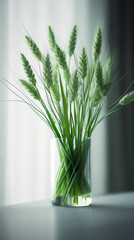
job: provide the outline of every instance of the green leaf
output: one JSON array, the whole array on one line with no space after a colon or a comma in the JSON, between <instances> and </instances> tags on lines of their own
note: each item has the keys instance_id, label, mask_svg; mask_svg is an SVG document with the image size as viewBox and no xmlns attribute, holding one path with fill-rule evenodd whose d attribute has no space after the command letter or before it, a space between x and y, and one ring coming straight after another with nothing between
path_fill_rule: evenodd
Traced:
<instances>
[{"instance_id":1,"label":"green leaf","mask_svg":"<svg viewBox=\"0 0 134 240\"><path fill-rule=\"evenodd\" d=\"M61 79L61 78L59 75L60 85L61 93L63 104L64 119L64 123L65 133L69 142L70 150L72 150L72 141L70 133L68 114L68 111L67 104L65 96L63 87Z\"/></svg>"}]
</instances>

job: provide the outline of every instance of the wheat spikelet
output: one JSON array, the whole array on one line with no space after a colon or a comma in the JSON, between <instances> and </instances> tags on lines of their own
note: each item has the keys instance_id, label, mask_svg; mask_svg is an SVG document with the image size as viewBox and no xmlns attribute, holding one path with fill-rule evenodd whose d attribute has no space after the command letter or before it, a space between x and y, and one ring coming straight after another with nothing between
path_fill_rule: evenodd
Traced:
<instances>
[{"instance_id":1,"label":"wheat spikelet","mask_svg":"<svg viewBox=\"0 0 134 240\"><path fill-rule=\"evenodd\" d=\"M32 84L27 82L24 80L20 79L21 84L22 84L31 95L31 97L32 95L34 99L39 100L40 100L40 95L36 87L32 85Z\"/></svg>"},{"instance_id":2,"label":"wheat spikelet","mask_svg":"<svg viewBox=\"0 0 134 240\"><path fill-rule=\"evenodd\" d=\"M100 61L98 61L96 68L96 83L100 89L101 90L103 91L103 80L102 67Z\"/></svg>"},{"instance_id":3,"label":"wheat spikelet","mask_svg":"<svg viewBox=\"0 0 134 240\"><path fill-rule=\"evenodd\" d=\"M72 30L69 42L68 51L69 56L71 57L73 54L76 46L77 36L77 28L76 24L73 28L73 30Z\"/></svg>"},{"instance_id":4,"label":"wheat spikelet","mask_svg":"<svg viewBox=\"0 0 134 240\"><path fill-rule=\"evenodd\" d=\"M120 105L126 105L132 102L133 100L134 102L134 91L131 91L131 92L122 97L120 101L119 102Z\"/></svg>"},{"instance_id":5,"label":"wheat spikelet","mask_svg":"<svg viewBox=\"0 0 134 240\"><path fill-rule=\"evenodd\" d=\"M55 40L54 32L52 30L50 25L48 28L48 37L50 46L52 51L54 52L56 43Z\"/></svg>"},{"instance_id":6,"label":"wheat spikelet","mask_svg":"<svg viewBox=\"0 0 134 240\"><path fill-rule=\"evenodd\" d=\"M52 85L53 80L51 79L53 78L52 73L52 68L49 55L48 53L44 61L43 66L43 71L44 81L46 84L48 88L49 89Z\"/></svg>"},{"instance_id":7,"label":"wheat spikelet","mask_svg":"<svg viewBox=\"0 0 134 240\"><path fill-rule=\"evenodd\" d=\"M102 68L100 61L98 61L96 69L96 84L100 92L100 97L102 93L103 96L106 96L111 87L111 83L109 82L105 82L104 80Z\"/></svg>"},{"instance_id":8,"label":"wheat spikelet","mask_svg":"<svg viewBox=\"0 0 134 240\"><path fill-rule=\"evenodd\" d=\"M67 83L69 83L70 78L71 76L70 72L68 68L66 68L63 73L64 73L64 78Z\"/></svg>"},{"instance_id":9,"label":"wheat spikelet","mask_svg":"<svg viewBox=\"0 0 134 240\"><path fill-rule=\"evenodd\" d=\"M79 84L78 79L78 75L77 70L76 70L73 75L69 85L69 89L70 99L71 102L75 100L77 96L78 92Z\"/></svg>"},{"instance_id":10,"label":"wheat spikelet","mask_svg":"<svg viewBox=\"0 0 134 240\"><path fill-rule=\"evenodd\" d=\"M95 78L96 76L95 86L93 98L94 100L94 106L97 106L101 100L103 96L103 89L104 91L103 86L103 80L102 69L100 61L99 60L96 67Z\"/></svg>"},{"instance_id":11,"label":"wheat spikelet","mask_svg":"<svg viewBox=\"0 0 134 240\"><path fill-rule=\"evenodd\" d=\"M112 85L111 82L106 82L108 83L103 84L103 88L102 93L103 91L103 96L107 96L108 93Z\"/></svg>"},{"instance_id":12,"label":"wheat spikelet","mask_svg":"<svg viewBox=\"0 0 134 240\"><path fill-rule=\"evenodd\" d=\"M106 62L106 63L103 68L103 79L104 81L102 82L107 83L108 81L110 76L112 64L112 61L110 57L109 57Z\"/></svg>"},{"instance_id":13,"label":"wheat spikelet","mask_svg":"<svg viewBox=\"0 0 134 240\"><path fill-rule=\"evenodd\" d=\"M81 54L79 63L79 67L81 78L84 80L87 75L87 57L86 53L85 48L83 48Z\"/></svg>"},{"instance_id":14,"label":"wheat spikelet","mask_svg":"<svg viewBox=\"0 0 134 240\"><path fill-rule=\"evenodd\" d=\"M32 52L39 61L42 61L43 59L43 57L37 45L36 44L30 37L26 36L25 37L27 42Z\"/></svg>"},{"instance_id":15,"label":"wheat spikelet","mask_svg":"<svg viewBox=\"0 0 134 240\"><path fill-rule=\"evenodd\" d=\"M57 61L59 65L62 69L67 69L67 66L65 54L60 48L57 44L55 47L55 56Z\"/></svg>"},{"instance_id":16,"label":"wheat spikelet","mask_svg":"<svg viewBox=\"0 0 134 240\"><path fill-rule=\"evenodd\" d=\"M97 106L100 102L102 98L103 97L101 92L97 85L96 85L93 97L94 101L93 102L94 106Z\"/></svg>"},{"instance_id":17,"label":"wheat spikelet","mask_svg":"<svg viewBox=\"0 0 134 240\"><path fill-rule=\"evenodd\" d=\"M53 77L53 83L51 87L51 92L56 102L59 103L60 101L60 94L58 81L57 72L56 69Z\"/></svg>"},{"instance_id":18,"label":"wheat spikelet","mask_svg":"<svg viewBox=\"0 0 134 240\"><path fill-rule=\"evenodd\" d=\"M36 81L35 76L31 67L31 66L26 58L22 53L21 56L21 57L23 64L24 69L27 76L30 82L35 86L36 85Z\"/></svg>"},{"instance_id":19,"label":"wheat spikelet","mask_svg":"<svg viewBox=\"0 0 134 240\"><path fill-rule=\"evenodd\" d=\"M93 57L95 61L97 60L99 56L101 51L102 37L101 29L99 28L96 33L93 46Z\"/></svg>"}]
</instances>

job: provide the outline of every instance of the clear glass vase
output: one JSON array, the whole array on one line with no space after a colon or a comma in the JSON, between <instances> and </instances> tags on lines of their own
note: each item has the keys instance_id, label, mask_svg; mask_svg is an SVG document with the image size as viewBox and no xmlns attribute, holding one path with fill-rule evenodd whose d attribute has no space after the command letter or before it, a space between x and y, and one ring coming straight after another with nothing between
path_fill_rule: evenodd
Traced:
<instances>
[{"instance_id":1,"label":"clear glass vase","mask_svg":"<svg viewBox=\"0 0 134 240\"><path fill-rule=\"evenodd\" d=\"M76 207L87 206L91 204L92 200L91 190L90 173L90 138L82 140L78 140L74 139L70 141L66 138L63 139L53 138L51 140L51 200L53 205L62 206L71 206Z\"/></svg>"}]
</instances>

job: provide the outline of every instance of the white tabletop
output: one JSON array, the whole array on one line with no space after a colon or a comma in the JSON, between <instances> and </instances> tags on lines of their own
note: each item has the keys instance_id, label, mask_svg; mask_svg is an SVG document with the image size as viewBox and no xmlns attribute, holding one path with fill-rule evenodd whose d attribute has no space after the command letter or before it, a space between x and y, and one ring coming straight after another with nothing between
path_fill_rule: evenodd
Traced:
<instances>
[{"instance_id":1,"label":"white tabletop","mask_svg":"<svg viewBox=\"0 0 134 240\"><path fill-rule=\"evenodd\" d=\"M134 240L134 192L130 192L128 193L112 194L104 196L96 197L93 199L93 203L91 207L75 208L69 208L52 206L49 201L41 201L16 205L8 206L0 208L0 240L76 240L98 240L96 239L103 240Z\"/></svg>"}]
</instances>

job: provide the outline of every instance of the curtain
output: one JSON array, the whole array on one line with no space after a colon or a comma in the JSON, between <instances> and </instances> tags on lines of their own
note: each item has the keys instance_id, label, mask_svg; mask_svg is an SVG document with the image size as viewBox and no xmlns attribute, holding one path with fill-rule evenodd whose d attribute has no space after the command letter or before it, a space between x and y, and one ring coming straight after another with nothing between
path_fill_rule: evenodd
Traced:
<instances>
[{"instance_id":1,"label":"curtain","mask_svg":"<svg viewBox=\"0 0 134 240\"><path fill-rule=\"evenodd\" d=\"M93 40L95 28L99 24L103 25L104 46L107 45L107 36L106 32L107 24L107 7L106 0L97 1L79 0L40 0L36 1L28 0L0 0L0 78L6 78L16 86L18 79L23 78L24 75L20 58L20 53L23 52L34 66L35 63L28 50L25 41L25 36L28 32L43 51L45 55L48 51L47 38L47 26L51 25L56 35L56 39L63 48L67 43L71 29L75 23L78 25L78 42L79 40L78 48L79 50L84 46L91 57L91 48ZM16 101L10 101L8 102L0 102L0 204L12 204L43 199L50 198L50 157L51 153L50 146L50 139L53 135L44 123L31 111L29 107ZM107 165L106 158L107 154L106 147L106 122L97 127L92 137L91 165L92 179L92 188L93 194L102 194L106 193L107 174ZM0 83L0 100L18 100L13 93ZM104 48L102 53L105 53Z\"/></svg>"},{"instance_id":2,"label":"curtain","mask_svg":"<svg viewBox=\"0 0 134 240\"><path fill-rule=\"evenodd\" d=\"M2 106L0 103L0 204L4 204L5 188L5 162L6 144L7 132L6 128L7 124L7 107L6 105ZM1 77L6 76L6 70L4 67L4 65L7 60L7 51L8 53L7 45L8 47L7 40L8 22L7 18L8 14L7 8L8 4L8 3L6 0L3 5L3 1L0 1L0 37L1 35L0 42L0 73ZM0 84L0 99L6 98L6 89L2 86L4 85Z\"/></svg>"},{"instance_id":3,"label":"curtain","mask_svg":"<svg viewBox=\"0 0 134 240\"><path fill-rule=\"evenodd\" d=\"M116 113L108 119L107 131L108 147L108 189L109 192L124 191L130 191L134 190L134 104L132 103L128 106L124 107L117 113ZM133 5L133 1L127 0L118 1L112 0L114 1L109 1L109 21L108 19L109 31L108 36L111 49L115 50L116 54L116 73L118 73L118 79L122 78L118 85L113 89L110 99L117 99L126 89L134 79L134 28L133 29L134 22ZM134 90L134 84L129 90L129 91Z\"/></svg>"}]
</instances>

